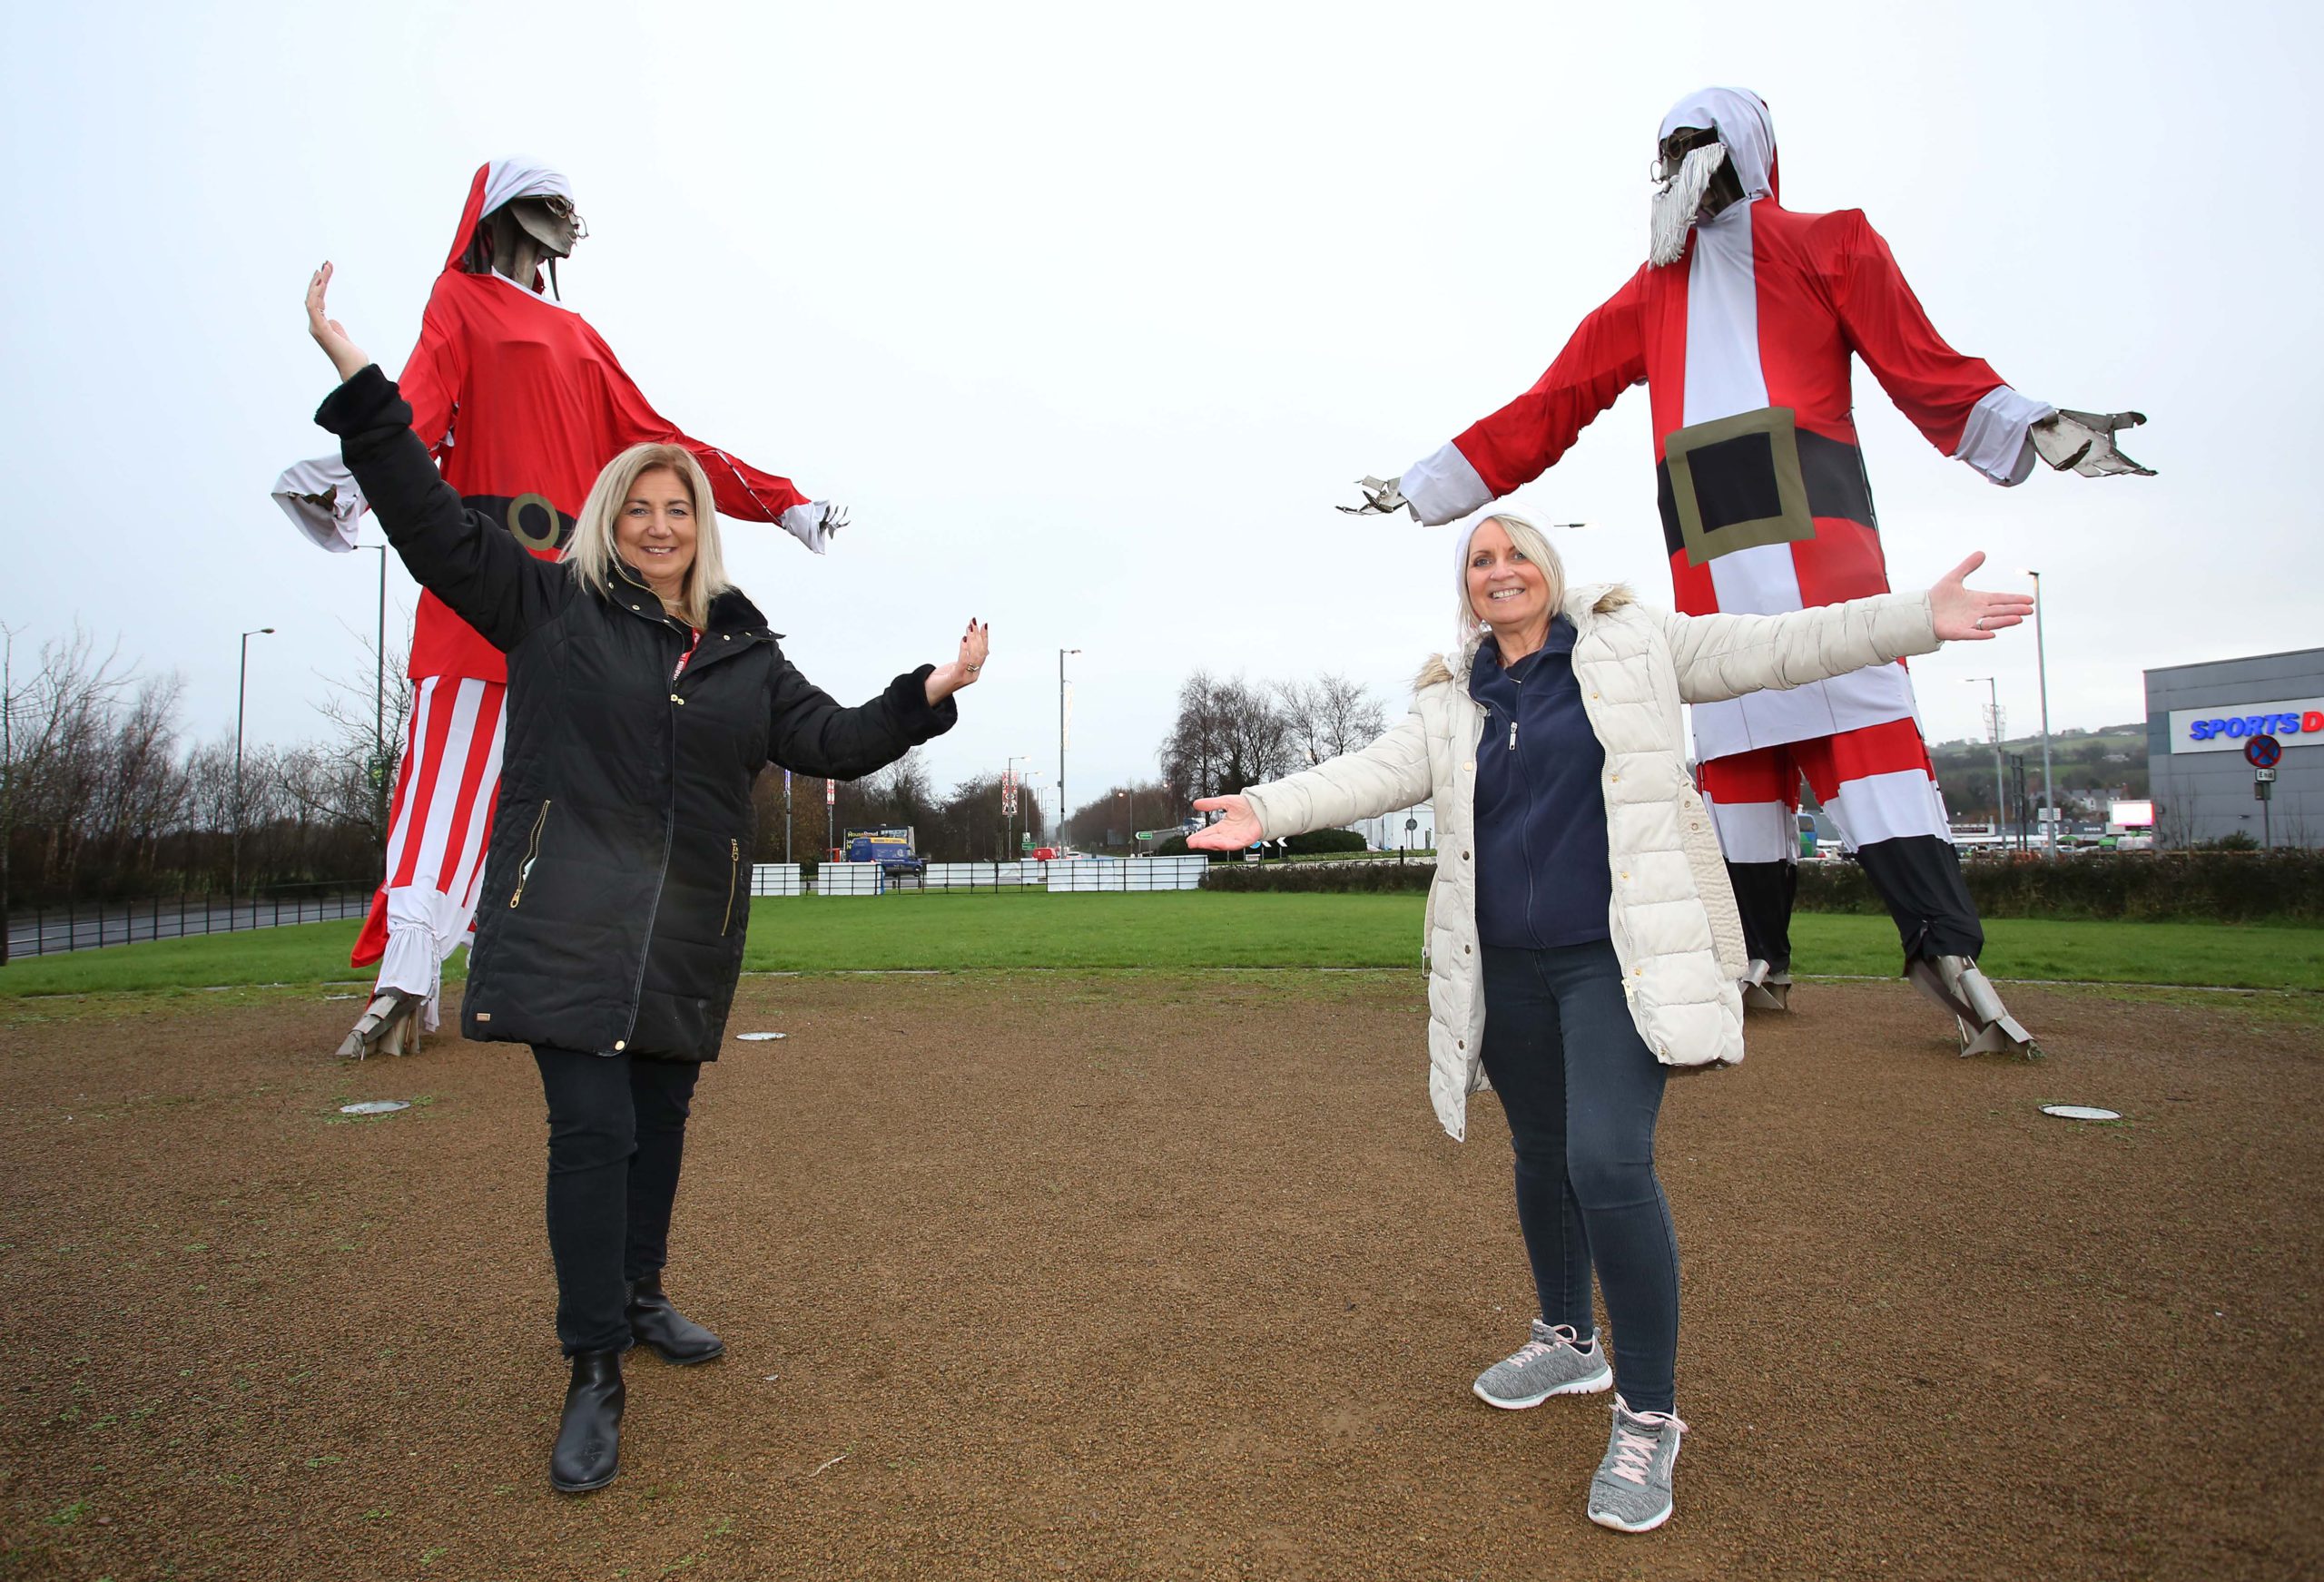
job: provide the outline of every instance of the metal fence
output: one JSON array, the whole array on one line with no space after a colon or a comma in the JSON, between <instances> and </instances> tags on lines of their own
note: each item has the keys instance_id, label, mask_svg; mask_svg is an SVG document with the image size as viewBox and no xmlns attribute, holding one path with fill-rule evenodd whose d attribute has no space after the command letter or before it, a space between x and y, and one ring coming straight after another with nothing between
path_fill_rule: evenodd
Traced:
<instances>
[{"instance_id":1,"label":"metal fence","mask_svg":"<svg viewBox=\"0 0 2324 1582\"><path fill-rule=\"evenodd\" d=\"M1048 888L1051 893L1116 891L1140 892L1197 889L1207 867L1207 859L1198 856L1140 859L1092 859L1061 860L1049 863Z\"/></svg>"},{"instance_id":2,"label":"metal fence","mask_svg":"<svg viewBox=\"0 0 2324 1582\"><path fill-rule=\"evenodd\" d=\"M1037 861L1012 861L1009 862L959 862L929 864L921 887L930 889L992 889L1044 886L1049 864Z\"/></svg>"},{"instance_id":3,"label":"metal fence","mask_svg":"<svg viewBox=\"0 0 2324 1582\"><path fill-rule=\"evenodd\" d=\"M806 893L802 865L795 863L760 863L753 866L749 892L752 897L796 897Z\"/></svg>"},{"instance_id":4,"label":"metal fence","mask_svg":"<svg viewBox=\"0 0 2324 1582\"><path fill-rule=\"evenodd\" d=\"M80 902L12 913L7 929L8 954L12 959L132 943L322 921L366 915L372 889L325 885L278 886L239 902L189 892L123 901Z\"/></svg>"},{"instance_id":5,"label":"metal fence","mask_svg":"<svg viewBox=\"0 0 2324 1582\"><path fill-rule=\"evenodd\" d=\"M878 896L885 889L884 872L878 861L856 862L825 862L818 864L814 893L823 896Z\"/></svg>"}]
</instances>

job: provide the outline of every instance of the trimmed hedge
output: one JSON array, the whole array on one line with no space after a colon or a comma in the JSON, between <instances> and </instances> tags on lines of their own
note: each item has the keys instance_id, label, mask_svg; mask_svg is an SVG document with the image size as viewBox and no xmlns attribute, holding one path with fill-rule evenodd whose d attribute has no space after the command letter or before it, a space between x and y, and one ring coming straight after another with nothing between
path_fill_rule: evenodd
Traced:
<instances>
[{"instance_id":1,"label":"trimmed hedge","mask_svg":"<svg viewBox=\"0 0 2324 1582\"><path fill-rule=\"evenodd\" d=\"M2093 853L2057 859L1979 858L1962 864L1970 892L1982 917L2202 921L2324 922L2324 850L2280 850L2272 852ZM1205 877L1205 888L1220 890L1374 893L1425 889L1434 874L1433 863L1374 860L1343 864L1214 864ZM1799 866L1797 907L1799 911L1885 915L1886 909L1856 862L1807 862Z\"/></svg>"},{"instance_id":2,"label":"trimmed hedge","mask_svg":"<svg viewBox=\"0 0 2324 1582\"><path fill-rule=\"evenodd\" d=\"M1435 872L1433 862L1412 861L1404 863L1375 858L1341 863L1249 863L1215 860L1203 876L1204 889L1241 893L1263 891L1314 893L1382 893L1425 891Z\"/></svg>"},{"instance_id":3,"label":"trimmed hedge","mask_svg":"<svg viewBox=\"0 0 2324 1582\"><path fill-rule=\"evenodd\" d=\"M2324 922L2324 850L2252 852L2212 850L2163 853L2084 853L2050 860L2038 856L1979 858L1963 862L1963 872L1981 916L1992 918L2073 918L2143 920ZM1856 863L1802 863L1796 905L1806 911L1883 914L1886 911Z\"/></svg>"}]
</instances>

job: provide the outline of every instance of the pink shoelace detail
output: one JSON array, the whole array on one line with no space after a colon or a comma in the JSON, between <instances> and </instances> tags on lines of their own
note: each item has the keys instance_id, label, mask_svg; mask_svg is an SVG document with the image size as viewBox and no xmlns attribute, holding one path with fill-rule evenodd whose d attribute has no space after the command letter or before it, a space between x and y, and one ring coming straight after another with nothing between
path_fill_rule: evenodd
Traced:
<instances>
[{"instance_id":1,"label":"pink shoelace detail","mask_svg":"<svg viewBox=\"0 0 2324 1582\"><path fill-rule=\"evenodd\" d=\"M1513 1363L1523 1364L1561 1348L1577 1349L1575 1332L1571 1326L1560 1325L1553 1327L1552 1332L1559 1338L1552 1341L1544 1341L1537 1339L1530 1340L1508 1361Z\"/></svg>"},{"instance_id":2,"label":"pink shoelace detail","mask_svg":"<svg viewBox=\"0 0 2324 1582\"><path fill-rule=\"evenodd\" d=\"M1650 1437L1633 1432L1618 1420L1611 1474L1638 1486L1645 1487L1653 1456L1662 1444L1659 1435ZM1657 1426L1674 1426L1681 1435L1687 1431L1687 1425L1669 1413L1632 1413L1618 1403L1618 1410L1630 1420Z\"/></svg>"}]
</instances>

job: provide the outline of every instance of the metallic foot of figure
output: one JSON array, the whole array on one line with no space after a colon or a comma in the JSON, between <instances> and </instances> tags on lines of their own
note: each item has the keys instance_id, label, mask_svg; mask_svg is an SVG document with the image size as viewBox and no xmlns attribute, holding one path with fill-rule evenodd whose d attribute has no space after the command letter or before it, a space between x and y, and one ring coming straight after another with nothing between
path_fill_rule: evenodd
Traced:
<instances>
[{"instance_id":1,"label":"metallic foot of figure","mask_svg":"<svg viewBox=\"0 0 2324 1582\"><path fill-rule=\"evenodd\" d=\"M422 1002L420 997L401 990L389 989L379 991L336 1052L339 1058L361 1059L374 1054L393 1056L419 1052L421 1036L418 1017Z\"/></svg>"},{"instance_id":2,"label":"metallic foot of figure","mask_svg":"<svg viewBox=\"0 0 2324 1582\"><path fill-rule=\"evenodd\" d=\"M1951 954L1932 958L1915 958L1906 964L1906 978L1955 1018L1962 1044L1961 1055L2004 1054L2033 1057L2040 1055L2030 1033L2008 1013L1993 984L1969 958Z\"/></svg>"},{"instance_id":3,"label":"metallic foot of figure","mask_svg":"<svg viewBox=\"0 0 2324 1582\"><path fill-rule=\"evenodd\" d=\"M1792 980L1787 968L1772 968L1767 961L1754 958L1748 964L1739 982L1746 1008L1781 1011L1787 1010L1787 1000Z\"/></svg>"},{"instance_id":4,"label":"metallic foot of figure","mask_svg":"<svg viewBox=\"0 0 2324 1582\"><path fill-rule=\"evenodd\" d=\"M560 1493L581 1494L605 1487L617 1476L620 1428L626 1398L619 1351L599 1351L574 1355L570 1380L552 1456L550 1474L553 1488Z\"/></svg>"}]
</instances>

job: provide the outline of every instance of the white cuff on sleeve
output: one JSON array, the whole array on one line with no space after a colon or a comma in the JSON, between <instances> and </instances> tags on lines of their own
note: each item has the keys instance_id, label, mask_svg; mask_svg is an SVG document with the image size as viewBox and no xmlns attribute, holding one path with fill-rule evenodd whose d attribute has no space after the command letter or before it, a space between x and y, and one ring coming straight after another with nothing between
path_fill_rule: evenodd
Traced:
<instances>
[{"instance_id":1,"label":"white cuff on sleeve","mask_svg":"<svg viewBox=\"0 0 2324 1582\"><path fill-rule=\"evenodd\" d=\"M784 511L778 519L779 525L817 555L825 553L832 534L825 524L829 507L829 502L809 502L795 506Z\"/></svg>"},{"instance_id":2,"label":"white cuff on sleeve","mask_svg":"<svg viewBox=\"0 0 2324 1582\"><path fill-rule=\"evenodd\" d=\"M1402 492L1416 511L1422 523L1432 526L1441 525L1466 516L1490 503L1494 496L1468 459L1453 444L1448 443L1405 471L1399 481Z\"/></svg>"},{"instance_id":3,"label":"white cuff on sleeve","mask_svg":"<svg viewBox=\"0 0 2324 1582\"><path fill-rule=\"evenodd\" d=\"M328 456L297 463L281 472L271 493L296 526L320 548L335 553L347 553L357 547L357 523L368 506L358 486L340 457Z\"/></svg>"},{"instance_id":4,"label":"white cuff on sleeve","mask_svg":"<svg viewBox=\"0 0 2324 1582\"><path fill-rule=\"evenodd\" d=\"M2024 396L2004 384L1987 393L1972 409L1955 456L1998 485L2014 487L2031 475L2036 457L2028 432L2032 426L2055 414L2054 407Z\"/></svg>"}]
</instances>

